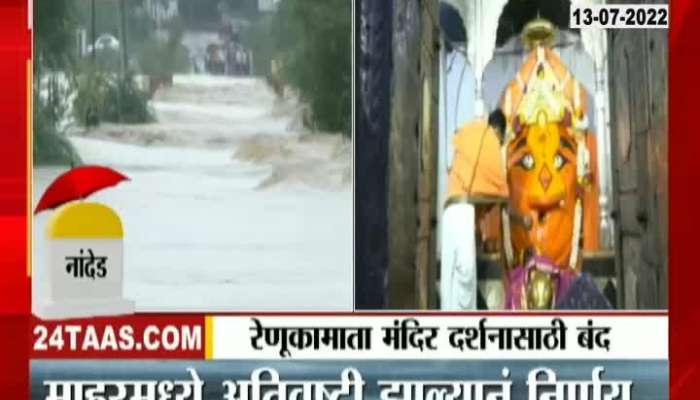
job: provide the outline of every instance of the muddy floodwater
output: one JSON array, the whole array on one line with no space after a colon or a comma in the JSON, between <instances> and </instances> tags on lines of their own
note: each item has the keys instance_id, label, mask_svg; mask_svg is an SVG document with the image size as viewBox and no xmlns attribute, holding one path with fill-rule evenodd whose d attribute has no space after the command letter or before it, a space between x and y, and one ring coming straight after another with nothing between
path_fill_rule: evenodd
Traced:
<instances>
[{"instance_id":1,"label":"muddy floodwater","mask_svg":"<svg viewBox=\"0 0 700 400\"><path fill-rule=\"evenodd\" d=\"M92 196L89 200L107 203L120 213L125 228L125 295L136 302L137 311L298 310L348 310L352 308L352 235L351 142L339 136L307 132L300 123L302 111L292 97L277 99L262 80L251 78L218 78L203 76L175 76L173 87L159 91L152 103L159 122L142 125L105 124L89 132L73 131L71 140L85 163L110 166L127 175L131 180ZM44 267L45 247L44 230L50 211L35 217L33 232L33 268L38 272ZM50 182L67 167L37 167L34 171L34 200L35 204ZM39 277L35 274L37 286L45 284Z\"/></svg>"}]
</instances>

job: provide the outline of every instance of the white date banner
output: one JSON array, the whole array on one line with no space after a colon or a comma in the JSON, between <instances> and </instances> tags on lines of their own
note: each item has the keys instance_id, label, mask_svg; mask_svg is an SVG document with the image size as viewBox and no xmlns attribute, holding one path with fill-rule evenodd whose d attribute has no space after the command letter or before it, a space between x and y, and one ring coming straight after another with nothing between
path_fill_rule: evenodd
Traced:
<instances>
[{"instance_id":1,"label":"white date banner","mask_svg":"<svg viewBox=\"0 0 700 400\"><path fill-rule=\"evenodd\" d=\"M570 28L574 29L589 28L612 29L668 29L670 17L668 4L591 4L588 2L579 0L572 2L570 14Z\"/></svg>"}]
</instances>

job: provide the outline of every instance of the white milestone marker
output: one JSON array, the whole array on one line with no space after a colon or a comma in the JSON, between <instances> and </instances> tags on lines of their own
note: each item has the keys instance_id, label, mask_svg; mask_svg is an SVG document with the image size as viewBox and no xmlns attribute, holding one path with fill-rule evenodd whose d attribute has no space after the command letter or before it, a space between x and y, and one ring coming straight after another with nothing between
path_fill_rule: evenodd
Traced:
<instances>
[{"instance_id":1,"label":"white milestone marker","mask_svg":"<svg viewBox=\"0 0 700 400\"><path fill-rule=\"evenodd\" d=\"M72 202L57 209L47 225L46 237L47 243L47 268L44 272L49 283L40 289L44 293L37 293L33 313L43 319L60 319L129 314L134 313L134 302L123 298L123 230L120 218L115 211L103 204L84 202Z\"/></svg>"}]
</instances>

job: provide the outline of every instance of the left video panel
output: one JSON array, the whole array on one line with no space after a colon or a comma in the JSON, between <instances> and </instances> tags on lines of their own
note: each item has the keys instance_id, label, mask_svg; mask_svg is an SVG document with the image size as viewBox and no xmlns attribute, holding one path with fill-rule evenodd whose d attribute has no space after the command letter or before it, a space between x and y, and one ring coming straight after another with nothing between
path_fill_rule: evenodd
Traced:
<instances>
[{"instance_id":1,"label":"left video panel","mask_svg":"<svg viewBox=\"0 0 700 400\"><path fill-rule=\"evenodd\" d=\"M44 318L63 318L148 311L353 310L353 243L351 103L352 1L336 0L310 3L302 0L179 0L34 0L33 131L33 224L32 241L34 314Z\"/></svg>"}]
</instances>

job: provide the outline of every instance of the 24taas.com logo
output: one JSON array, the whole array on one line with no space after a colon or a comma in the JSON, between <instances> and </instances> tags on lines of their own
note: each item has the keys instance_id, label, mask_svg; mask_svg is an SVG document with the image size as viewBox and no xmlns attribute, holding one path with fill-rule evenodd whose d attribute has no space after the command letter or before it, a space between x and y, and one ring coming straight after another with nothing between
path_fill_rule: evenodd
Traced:
<instances>
[{"instance_id":1,"label":"24taas.com logo","mask_svg":"<svg viewBox=\"0 0 700 400\"><path fill-rule=\"evenodd\" d=\"M33 348L35 352L64 351L158 351L198 351L202 349L202 325L169 325L163 326L149 325L142 329L136 329L130 325L123 325L116 328L111 325L99 327L94 325L62 324L51 327L39 323L33 330L34 344Z\"/></svg>"}]
</instances>

